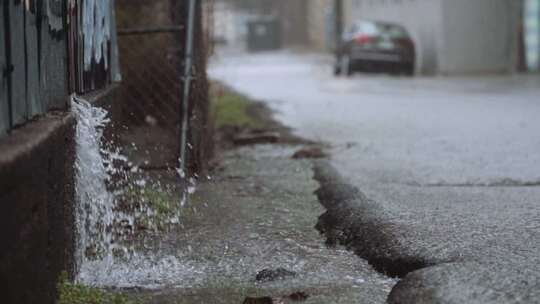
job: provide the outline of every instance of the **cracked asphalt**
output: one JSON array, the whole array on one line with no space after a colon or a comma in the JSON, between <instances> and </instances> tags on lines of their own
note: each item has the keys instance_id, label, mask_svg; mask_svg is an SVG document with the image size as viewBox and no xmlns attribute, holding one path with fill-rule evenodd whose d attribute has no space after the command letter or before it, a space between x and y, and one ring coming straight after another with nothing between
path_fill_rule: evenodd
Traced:
<instances>
[{"instance_id":1,"label":"cracked asphalt","mask_svg":"<svg viewBox=\"0 0 540 304\"><path fill-rule=\"evenodd\" d=\"M334 78L331 74L331 61L326 56L281 52L259 54L254 56L234 55L218 57L213 62L209 75L254 99L265 101L277 114L278 120L294 129L298 135L330 144L332 155L330 163L347 183L361 191L372 206L369 215L371 224L381 226L391 242L369 242L373 254L387 252L394 261L413 257L424 264L400 281L387 300L392 303L540 303L540 135L540 79L538 75L400 78L381 75L356 75L351 78ZM351 208L366 208L360 199Z\"/></svg>"}]
</instances>

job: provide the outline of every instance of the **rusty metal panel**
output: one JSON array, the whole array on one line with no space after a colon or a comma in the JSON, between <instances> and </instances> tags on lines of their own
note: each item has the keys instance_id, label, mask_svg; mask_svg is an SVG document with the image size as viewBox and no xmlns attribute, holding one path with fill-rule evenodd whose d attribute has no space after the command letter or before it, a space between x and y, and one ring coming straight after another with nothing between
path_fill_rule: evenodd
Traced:
<instances>
[{"instance_id":1,"label":"rusty metal panel","mask_svg":"<svg viewBox=\"0 0 540 304\"><path fill-rule=\"evenodd\" d=\"M86 93L95 90L102 89L111 83L111 79L119 80L118 63L114 57L117 52L116 43L113 8L114 4L113 0L67 0L68 45L69 71L69 92Z\"/></svg>"},{"instance_id":2,"label":"rusty metal panel","mask_svg":"<svg viewBox=\"0 0 540 304\"><path fill-rule=\"evenodd\" d=\"M103 0L99 1L82 1L82 26L81 26L83 38L82 44L83 50L83 74L84 82L82 90L84 92L103 88L110 83L110 50L111 28L111 11L110 0Z\"/></svg>"},{"instance_id":3,"label":"rusty metal panel","mask_svg":"<svg viewBox=\"0 0 540 304\"><path fill-rule=\"evenodd\" d=\"M5 36L4 19L0 20L0 68L2 72L0 83L0 136L6 133L9 128L9 108L8 104L7 81L7 67L5 47ZM4 6L2 3L0 6L0 15L2 19L6 17L4 13Z\"/></svg>"},{"instance_id":4,"label":"rusty metal panel","mask_svg":"<svg viewBox=\"0 0 540 304\"><path fill-rule=\"evenodd\" d=\"M121 82L122 78L120 67L119 56L118 42L117 31L115 4L115 0L111 0L110 6L111 14L111 60L110 59L111 80L115 82Z\"/></svg>"},{"instance_id":5,"label":"rusty metal panel","mask_svg":"<svg viewBox=\"0 0 540 304\"><path fill-rule=\"evenodd\" d=\"M67 29L68 42L67 40L68 48L68 85L70 93L74 93L78 91L79 85L81 81L79 77L78 71L77 67L81 64L79 60L81 58L79 51L78 46L80 42L80 38L78 26L79 24L79 6L77 0L67 0L66 11Z\"/></svg>"},{"instance_id":6,"label":"rusty metal panel","mask_svg":"<svg viewBox=\"0 0 540 304\"><path fill-rule=\"evenodd\" d=\"M10 28L10 38L11 58L13 66L12 79L12 94L11 98L12 108L12 117L14 126L24 123L28 116L26 98L26 83L25 50L25 32L24 28L25 24L25 10L21 1L15 0L6 0L9 2Z\"/></svg>"},{"instance_id":7,"label":"rusty metal panel","mask_svg":"<svg viewBox=\"0 0 540 304\"><path fill-rule=\"evenodd\" d=\"M30 119L35 116L44 113L45 107L42 102L40 91L39 62L38 35L37 19L36 16L37 11L36 2L32 2L33 6L27 5L25 12L25 43L26 65L26 99L28 118Z\"/></svg>"},{"instance_id":8,"label":"rusty metal panel","mask_svg":"<svg viewBox=\"0 0 540 304\"><path fill-rule=\"evenodd\" d=\"M67 56L66 38L63 17L64 12L62 0L44 0L42 6L41 33L40 70L41 94L45 103L46 110L57 109L65 109L67 106L68 85L67 64L66 60Z\"/></svg>"}]
</instances>

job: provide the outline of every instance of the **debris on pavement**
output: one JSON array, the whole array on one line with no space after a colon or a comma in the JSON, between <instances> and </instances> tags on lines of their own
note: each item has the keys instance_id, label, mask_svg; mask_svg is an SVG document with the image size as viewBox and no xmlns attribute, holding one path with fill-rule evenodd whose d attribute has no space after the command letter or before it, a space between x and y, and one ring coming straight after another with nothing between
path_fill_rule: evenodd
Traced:
<instances>
[{"instance_id":1,"label":"debris on pavement","mask_svg":"<svg viewBox=\"0 0 540 304\"><path fill-rule=\"evenodd\" d=\"M279 267L281 268L271 269L264 269L257 274L256 277L256 281L263 282L273 281L278 280L285 279L289 277L294 277L296 276L296 272L287 270L288 269L283 268Z\"/></svg>"},{"instance_id":2,"label":"debris on pavement","mask_svg":"<svg viewBox=\"0 0 540 304\"><path fill-rule=\"evenodd\" d=\"M236 146L251 145L260 144L275 143L279 142L281 137L279 133L275 132L265 132L257 133L253 132L251 133L244 133L237 135L233 137L233 142Z\"/></svg>"},{"instance_id":3,"label":"debris on pavement","mask_svg":"<svg viewBox=\"0 0 540 304\"><path fill-rule=\"evenodd\" d=\"M309 295L304 292L296 292L287 296L278 298L264 297L258 297L256 298L252 297L248 297L244 300L243 304L284 304L294 302L302 302L307 300L309 296Z\"/></svg>"},{"instance_id":4,"label":"debris on pavement","mask_svg":"<svg viewBox=\"0 0 540 304\"><path fill-rule=\"evenodd\" d=\"M309 159L326 158L329 156L326 152L325 153L321 147L306 147L301 149L300 149L295 152L292 157L294 159Z\"/></svg>"}]
</instances>

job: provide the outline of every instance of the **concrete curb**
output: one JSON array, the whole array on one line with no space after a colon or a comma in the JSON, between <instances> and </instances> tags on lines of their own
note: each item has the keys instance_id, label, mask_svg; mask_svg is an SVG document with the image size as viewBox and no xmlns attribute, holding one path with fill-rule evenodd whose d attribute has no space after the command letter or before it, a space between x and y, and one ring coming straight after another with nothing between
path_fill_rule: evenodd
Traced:
<instances>
[{"instance_id":1,"label":"concrete curb","mask_svg":"<svg viewBox=\"0 0 540 304\"><path fill-rule=\"evenodd\" d=\"M413 253L407 248L401 246L396 235L396 231L407 233L406 227L399 227L387 220L388 216L381 206L369 199L357 188L347 183L327 161L315 161L314 166L314 179L319 182L320 188L315 192L320 202L327 210L319 219L316 228L327 237L327 244L332 245L340 244L345 246L367 261L378 271L392 277L403 277L413 271L438 264L437 260L433 261Z\"/></svg>"},{"instance_id":2,"label":"concrete curb","mask_svg":"<svg viewBox=\"0 0 540 304\"><path fill-rule=\"evenodd\" d=\"M62 271L74 272L74 259L73 255L75 243L74 228L74 190L75 132L76 120L71 113L60 112L47 114L15 130L8 136L0 140L0 200L0 231L2 242L0 253L0 285L6 289L2 296L2 303L54 303L56 298L56 283Z\"/></svg>"}]
</instances>

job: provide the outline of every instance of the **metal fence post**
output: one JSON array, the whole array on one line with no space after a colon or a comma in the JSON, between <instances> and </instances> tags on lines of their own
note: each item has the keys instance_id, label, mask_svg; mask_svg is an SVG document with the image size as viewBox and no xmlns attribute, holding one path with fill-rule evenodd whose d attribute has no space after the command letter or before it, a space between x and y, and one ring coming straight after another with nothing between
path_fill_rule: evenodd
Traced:
<instances>
[{"instance_id":1,"label":"metal fence post","mask_svg":"<svg viewBox=\"0 0 540 304\"><path fill-rule=\"evenodd\" d=\"M185 62L183 80L183 92L181 117L180 160L180 169L186 181L187 179L187 174L186 170L187 166L187 146L188 124L189 115L188 114L189 106L190 88L192 76L191 73L193 57L193 44L194 28L195 8L196 0L189 0L188 17L186 31ZM185 195L185 199L187 200L187 195Z\"/></svg>"}]
</instances>

